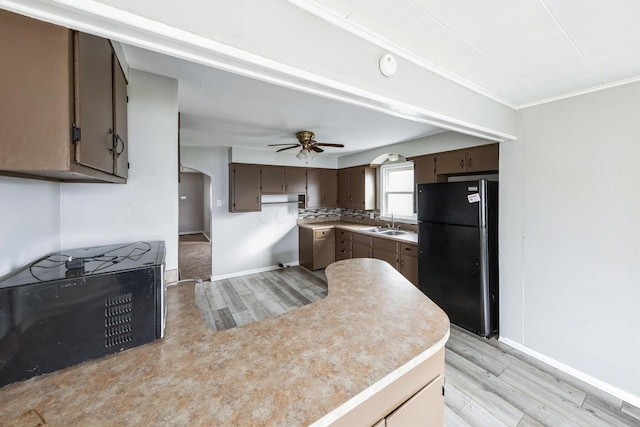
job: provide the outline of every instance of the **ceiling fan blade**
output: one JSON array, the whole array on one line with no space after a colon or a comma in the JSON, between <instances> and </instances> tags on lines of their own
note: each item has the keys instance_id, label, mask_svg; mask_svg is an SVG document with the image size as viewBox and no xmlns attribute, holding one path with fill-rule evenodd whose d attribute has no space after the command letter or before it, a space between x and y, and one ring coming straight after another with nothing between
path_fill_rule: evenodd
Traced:
<instances>
[{"instance_id":1,"label":"ceiling fan blade","mask_svg":"<svg viewBox=\"0 0 640 427\"><path fill-rule=\"evenodd\" d=\"M324 152L324 150L318 147L316 146L318 145L314 145L310 146L310 149L314 151L319 153Z\"/></svg>"},{"instance_id":2,"label":"ceiling fan blade","mask_svg":"<svg viewBox=\"0 0 640 427\"><path fill-rule=\"evenodd\" d=\"M285 150L289 150L290 149L299 147L299 145L292 145L292 146L280 149L279 149L275 152L280 152Z\"/></svg>"},{"instance_id":3,"label":"ceiling fan blade","mask_svg":"<svg viewBox=\"0 0 640 427\"><path fill-rule=\"evenodd\" d=\"M268 144L268 146L280 146L291 145L295 145L291 143L287 143L285 144ZM296 145L298 145L297 143Z\"/></svg>"},{"instance_id":4,"label":"ceiling fan blade","mask_svg":"<svg viewBox=\"0 0 640 427\"><path fill-rule=\"evenodd\" d=\"M323 143L316 143L315 145L321 146L325 146L334 147L344 148L344 146L343 144L339 144Z\"/></svg>"}]
</instances>

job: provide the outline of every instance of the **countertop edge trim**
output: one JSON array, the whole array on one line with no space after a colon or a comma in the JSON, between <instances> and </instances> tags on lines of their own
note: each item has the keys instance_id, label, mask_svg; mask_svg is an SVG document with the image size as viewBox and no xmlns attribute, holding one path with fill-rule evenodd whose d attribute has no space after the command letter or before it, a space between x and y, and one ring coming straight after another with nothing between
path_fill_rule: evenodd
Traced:
<instances>
[{"instance_id":1,"label":"countertop edge trim","mask_svg":"<svg viewBox=\"0 0 640 427\"><path fill-rule=\"evenodd\" d=\"M320 427L330 425L381 390L389 385L394 381L411 371L414 368L434 355L444 347L450 335L450 327L443 338L435 344L394 371L388 374L377 382L350 399L310 425L309 427Z\"/></svg>"}]
</instances>

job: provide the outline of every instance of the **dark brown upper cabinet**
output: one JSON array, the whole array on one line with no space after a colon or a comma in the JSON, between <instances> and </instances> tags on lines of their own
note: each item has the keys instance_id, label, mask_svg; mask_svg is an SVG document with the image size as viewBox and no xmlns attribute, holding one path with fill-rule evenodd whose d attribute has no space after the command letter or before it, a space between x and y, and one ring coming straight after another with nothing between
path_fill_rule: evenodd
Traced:
<instances>
[{"instance_id":1,"label":"dark brown upper cabinet","mask_svg":"<svg viewBox=\"0 0 640 427\"><path fill-rule=\"evenodd\" d=\"M321 169L309 168L307 171L307 181L306 204L306 208L333 208L337 207L338 199L338 179L336 170L326 169Z\"/></svg>"},{"instance_id":2,"label":"dark brown upper cabinet","mask_svg":"<svg viewBox=\"0 0 640 427\"><path fill-rule=\"evenodd\" d=\"M496 172L499 168L499 144L491 144L471 148L440 153L435 154L435 170L437 181L446 181L448 175Z\"/></svg>"},{"instance_id":3,"label":"dark brown upper cabinet","mask_svg":"<svg viewBox=\"0 0 640 427\"><path fill-rule=\"evenodd\" d=\"M366 210L375 209L376 195L376 186L375 169L367 166L358 166L339 170L338 178L339 200L339 207L344 208Z\"/></svg>"},{"instance_id":4,"label":"dark brown upper cabinet","mask_svg":"<svg viewBox=\"0 0 640 427\"><path fill-rule=\"evenodd\" d=\"M7 59L0 69L0 141L0 174L67 181L126 183L126 142L117 144L116 131L126 141L126 105L126 82L123 75L114 77L114 55L109 40L89 35L6 11L0 9L0 57Z\"/></svg>"},{"instance_id":5,"label":"dark brown upper cabinet","mask_svg":"<svg viewBox=\"0 0 640 427\"><path fill-rule=\"evenodd\" d=\"M262 166L262 194L281 194L285 193L292 194L304 194L306 191L306 168L271 166Z\"/></svg>"},{"instance_id":6,"label":"dark brown upper cabinet","mask_svg":"<svg viewBox=\"0 0 640 427\"><path fill-rule=\"evenodd\" d=\"M414 163L414 180L416 184L425 183L432 183L436 182L435 161L435 155L426 155L417 157L413 159Z\"/></svg>"},{"instance_id":7,"label":"dark brown upper cabinet","mask_svg":"<svg viewBox=\"0 0 640 427\"><path fill-rule=\"evenodd\" d=\"M255 212L261 210L261 166L248 164L229 164L229 208L230 212Z\"/></svg>"}]
</instances>

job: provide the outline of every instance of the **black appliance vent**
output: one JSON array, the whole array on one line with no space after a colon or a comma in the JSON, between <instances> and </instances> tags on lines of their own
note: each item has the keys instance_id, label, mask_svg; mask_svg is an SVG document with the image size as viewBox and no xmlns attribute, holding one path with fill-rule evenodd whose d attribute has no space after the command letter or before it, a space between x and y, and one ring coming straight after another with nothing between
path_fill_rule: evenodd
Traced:
<instances>
[{"instance_id":1,"label":"black appliance vent","mask_svg":"<svg viewBox=\"0 0 640 427\"><path fill-rule=\"evenodd\" d=\"M105 299L105 347L110 347L126 343L132 341L132 293L123 294L109 297Z\"/></svg>"}]
</instances>

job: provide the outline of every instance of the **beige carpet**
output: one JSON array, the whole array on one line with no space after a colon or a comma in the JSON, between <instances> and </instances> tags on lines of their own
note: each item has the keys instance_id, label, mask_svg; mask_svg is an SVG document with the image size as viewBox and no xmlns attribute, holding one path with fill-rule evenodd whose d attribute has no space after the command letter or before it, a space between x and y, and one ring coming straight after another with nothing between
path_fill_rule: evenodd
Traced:
<instances>
[{"instance_id":1,"label":"beige carpet","mask_svg":"<svg viewBox=\"0 0 640 427\"><path fill-rule=\"evenodd\" d=\"M198 279L209 280L211 275L211 243L201 234L193 234L180 236L179 243L179 280L190 279Z\"/></svg>"}]
</instances>

